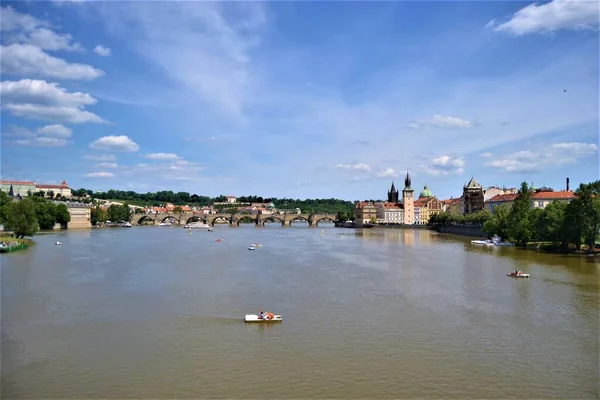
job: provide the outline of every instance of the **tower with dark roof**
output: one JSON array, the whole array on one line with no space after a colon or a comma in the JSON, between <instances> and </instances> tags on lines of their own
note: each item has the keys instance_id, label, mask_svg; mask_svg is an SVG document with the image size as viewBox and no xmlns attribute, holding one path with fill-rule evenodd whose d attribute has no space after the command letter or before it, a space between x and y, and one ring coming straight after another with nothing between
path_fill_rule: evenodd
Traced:
<instances>
[{"instance_id":1,"label":"tower with dark roof","mask_svg":"<svg viewBox=\"0 0 600 400\"><path fill-rule=\"evenodd\" d=\"M388 202L395 204L398 204L399 200L399 193L395 186L393 181L390 190L389 192L388 190Z\"/></svg>"},{"instance_id":2,"label":"tower with dark roof","mask_svg":"<svg viewBox=\"0 0 600 400\"><path fill-rule=\"evenodd\" d=\"M407 174L405 180L405 186L402 192L402 200L404 211L404 224L410 225L414 224L414 191L411 187L411 179L409 174L407 170Z\"/></svg>"}]
</instances>

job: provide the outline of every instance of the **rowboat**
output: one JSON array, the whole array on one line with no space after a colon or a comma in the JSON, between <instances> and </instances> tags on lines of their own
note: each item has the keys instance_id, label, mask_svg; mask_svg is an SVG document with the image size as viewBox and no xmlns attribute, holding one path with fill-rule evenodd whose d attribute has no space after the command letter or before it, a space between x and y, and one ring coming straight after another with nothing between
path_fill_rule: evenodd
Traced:
<instances>
[{"instance_id":1,"label":"rowboat","mask_svg":"<svg viewBox=\"0 0 600 400\"><path fill-rule=\"evenodd\" d=\"M277 315L269 313L267 313L267 317L266 318L262 318L255 314L246 314L244 320L248 323L265 323L282 322L282 318L281 315ZM271 318L268 317L273 317Z\"/></svg>"}]
</instances>

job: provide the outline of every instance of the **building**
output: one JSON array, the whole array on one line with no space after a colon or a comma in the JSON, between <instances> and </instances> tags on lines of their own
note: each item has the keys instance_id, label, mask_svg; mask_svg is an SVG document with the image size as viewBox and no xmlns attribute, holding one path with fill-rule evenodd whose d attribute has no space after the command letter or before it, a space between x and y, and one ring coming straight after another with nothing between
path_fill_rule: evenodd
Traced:
<instances>
[{"instance_id":1,"label":"building","mask_svg":"<svg viewBox=\"0 0 600 400\"><path fill-rule=\"evenodd\" d=\"M410 225L414 224L415 220L414 209L414 191L411 187L411 181L408 171L405 180L405 186L402 192L402 203L404 211L404 225Z\"/></svg>"},{"instance_id":2,"label":"building","mask_svg":"<svg viewBox=\"0 0 600 400\"><path fill-rule=\"evenodd\" d=\"M564 202L571 202L575 197L575 193L572 191L554 191L548 188L545 188L537 190L531 194L531 208L544 208L549 204L555 201ZM492 198L485 204L485 208L492 212L499 206L506 204L511 207L518 195L516 194L504 194L502 195L497 195Z\"/></svg>"},{"instance_id":3,"label":"building","mask_svg":"<svg viewBox=\"0 0 600 400\"><path fill-rule=\"evenodd\" d=\"M403 224L404 220L404 211L401 204L389 202L379 202L375 203L376 211L376 217L378 223L391 224Z\"/></svg>"},{"instance_id":4,"label":"building","mask_svg":"<svg viewBox=\"0 0 600 400\"><path fill-rule=\"evenodd\" d=\"M45 196L48 196L51 191L55 196L60 195L60 197L72 197L71 187L70 189L64 179L59 185L53 184L36 184L36 192L44 192Z\"/></svg>"},{"instance_id":5,"label":"building","mask_svg":"<svg viewBox=\"0 0 600 400\"><path fill-rule=\"evenodd\" d=\"M361 228L366 224L376 222L377 218L377 214L375 205L370 202L360 202L356 204L355 213L355 223L357 228Z\"/></svg>"},{"instance_id":6,"label":"building","mask_svg":"<svg viewBox=\"0 0 600 400\"><path fill-rule=\"evenodd\" d=\"M391 187L389 192L388 190L388 203L397 204L399 203L399 193L397 189L396 189L393 180Z\"/></svg>"},{"instance_id":7,"label":"building","mask_svg":"<svg viewBox=\"0 0 600 400\"><path fill-rule=\"evenodd\" d=\"M88 204L76 202L53 202L56 204L64 204L66 205L70 215L70 220L67 225L67 229L72 229L91 228L91 212L92 206Z\"/></svg>"},{"instance_id":8,"label":"building","mask_svg":"<svg viewBox=\"0 0 600 400\"><path fill-rule=\"evenodd\" d=\"M23 197L28 196L29 193L36 193L36 186L35 182L29 181L22 181L0 180L0 190L9 194L14 197L19 196Z\"/></svg>"},{"instance_id":9,"label":"building","mask_svg":"<svg viewBox=\"0 0 600 400\"><path fill-rule=\"evenodd\" d=\"M463 214L469 214L478 212L484 210L484 191L482 186L472 177L470 181L463 187L462 206L462 210Z\"/></svg>"},{"instance_id":10,"label":"building","mask_svg":"<svg viewBox=\"0 0 600 400\"><path fill-rule=\"evenodd\" d=\"M494 196L506 194L516 194L518 189L514 188L500 188L496 186L492 186L487 189L484 190L484 203L494 197Z\"/></svg>"},{"instance_id":11,"label":"building","mask_svg":"<svg viewBox=\"0 0 600 400\"><path fill-rule=\"evenodd\" d=\"M427 225L431 216L438 213L444 211L444 206L443 202L436 198L427 187L427 185L425 185L419 196L419 199L414 202L415 212L415 224L420 225Z\"/></svg>"}]
</instances>

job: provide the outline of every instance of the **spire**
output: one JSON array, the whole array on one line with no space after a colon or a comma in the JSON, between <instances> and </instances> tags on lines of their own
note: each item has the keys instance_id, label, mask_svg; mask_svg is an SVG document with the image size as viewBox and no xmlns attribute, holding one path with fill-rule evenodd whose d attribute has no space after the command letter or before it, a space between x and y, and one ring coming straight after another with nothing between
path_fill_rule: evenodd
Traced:
<instances>
[{"instance_id":1,"label":"spire","mask_svg":"<svg viewBox=\"0 0 600 400\"><path fill-rule=\"evenodd\" d=\"M405 181L405 189L410 189L411 187L411 181L408 170L407 173Z\"/></svg>"},{"instance_id":2,"label":"spire","mask_svg":"<svg viewBox=\"0 0 600 400\"><path fill-rule=\"evenodd\" d=\"M388 193L393 193L397 192L396 187L395 189L394 181L392 181L392 186L391 184L390 192Z\"/></svg>"}]
</instances>

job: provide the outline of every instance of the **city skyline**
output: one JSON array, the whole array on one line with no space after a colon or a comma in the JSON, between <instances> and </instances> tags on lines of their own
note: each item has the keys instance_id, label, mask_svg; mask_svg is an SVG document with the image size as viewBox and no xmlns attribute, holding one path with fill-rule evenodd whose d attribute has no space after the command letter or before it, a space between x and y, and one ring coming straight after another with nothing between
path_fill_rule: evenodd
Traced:
<instances>
[{"instance_id":1,"label":"city skyline","mask_svg":"<svg viewBox=\"0 0 600 400\"><path fill-rule=\"evenodd\" d=\"M214 196L222 194L357 200L384 196L392 180L399 183L409 169L415 192L427 185L438 199L461 196L463 186L473 176L484 186L517 187L522 181L563 191L566 177L571 177L571 189L598 178L598 75L599 71L598 2L472 2L330 3L86 2L59 1L55 2L4 2L2 8L2 179L57 183L66 180L73 189L150 191L171 190Z\"/></svg>"}]
</instances>

